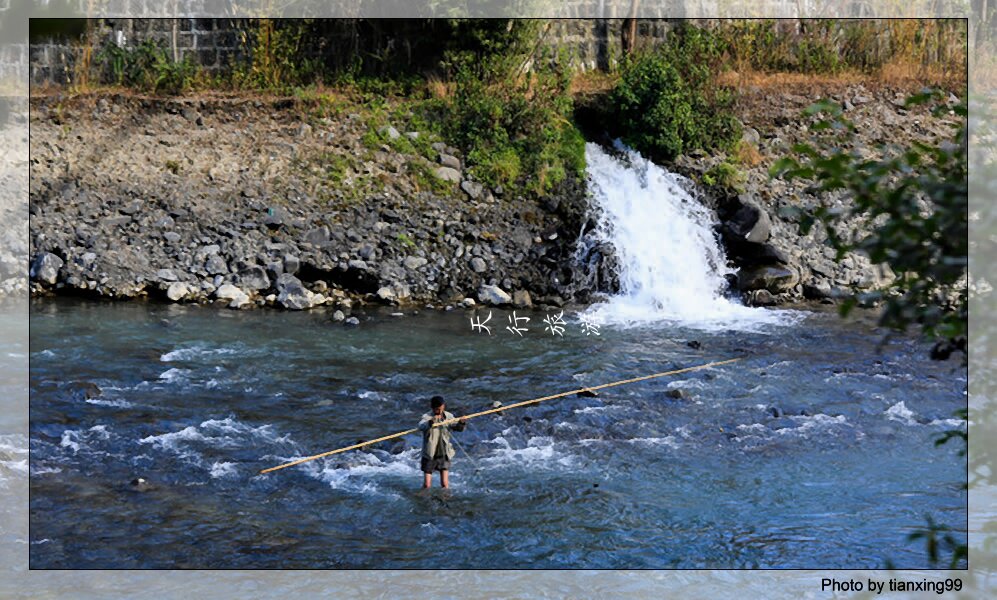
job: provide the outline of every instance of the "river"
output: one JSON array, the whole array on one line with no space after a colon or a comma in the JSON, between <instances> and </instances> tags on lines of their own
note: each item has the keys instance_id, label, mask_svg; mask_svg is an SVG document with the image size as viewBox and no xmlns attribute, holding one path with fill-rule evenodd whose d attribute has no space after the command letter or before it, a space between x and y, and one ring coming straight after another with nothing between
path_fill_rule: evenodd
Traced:
<instances>
[{"instance_id":1,"label":"river","mask_svg":"<svg viewBox=\"0 0 997 600\"><path fill-rule=\"evenodd\" d=\"M928 568L923 542L907 539L930 516L964 542L967 522L966 461L957 442L936 447L934 441L947 430L966 426L952 415L966 404L966 370L958 363L929 361L929 345L911 335L885 336L868 311L846 319L818 307L775 310L745 307L725 289L730 270L712 228L712 215L690 196L687 183L634 155L622 162L590 144L587 154L598 226L581 243L611 243L620 257L620 293L590 306L551 310L368 308L355 329L333 322L331 312L234 311L212 307L145 302L112 303L66 298L33 300L30 307L30 565L34 568L601 568ZM448 410L460 415L542 396L732 358L739 362L602 390L597 397L574 395L473 420L457 440L450 490L420 491L418 434L260 476L262 468L415 427L433 395L445 396ZM21 439L10 439L4 464L13 479L28 466Z\"/></svg>"}]
</instances>

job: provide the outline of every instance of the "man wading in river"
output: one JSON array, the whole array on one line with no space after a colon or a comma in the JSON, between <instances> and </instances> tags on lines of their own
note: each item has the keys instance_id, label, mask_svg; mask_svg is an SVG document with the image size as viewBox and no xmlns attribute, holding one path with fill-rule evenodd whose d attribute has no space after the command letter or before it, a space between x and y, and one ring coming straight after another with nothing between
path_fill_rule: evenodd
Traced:
<instances>
[{"instance_id":1,"label":"man wading in river","mask_svg":"<svg viewBox=\"0 0 997 600\"><path fill-rule=\"evenodd\" d=\"M442 396L434 396L431 400L432 411L423 416L418 427L423 433L423 445L421 461L421 469L424 473L423 488L431 488L432 475L433 471L440 471L442 488L449 488L448 471L450 467L450 462L455 453L451 440L451 431L463 431L466 423L466 418L462 417L458 423L444 426L433 426L437 423L455 418L453 414L445 411L445 404Z\"/></svg>"}]
</instances>

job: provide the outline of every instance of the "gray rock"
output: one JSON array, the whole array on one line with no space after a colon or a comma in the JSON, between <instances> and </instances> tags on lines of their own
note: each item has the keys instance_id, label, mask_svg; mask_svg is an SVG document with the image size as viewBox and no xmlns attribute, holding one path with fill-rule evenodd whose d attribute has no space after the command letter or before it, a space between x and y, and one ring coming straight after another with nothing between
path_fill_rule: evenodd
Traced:
<instances>
[{"instance_id":1,"label":"gray rock","mask_svg":"<svg viewBox=\"0 0 997 600\"><path fill-rule=\"evenodd\" d=\"M409 131L404 134L408 139L413 140L417 140L421 134L417 131Z\"/></svg>"},{"instance_id":2,"label":"gray rock","mask_svg":"<svg viewBox=\"0 0 997 600\"><path fill-rule=\"evenodd\" d=\"M446 148L446 144L442 142L436 142L431 144L431 148L435 151L441 153L445 152Z\"/></svg>"},{"instance_id":3,"label":"gray rock","mask_svg":"<svg viewBox=\"0 0 997 600\"><path fill-rule=\"evenodd\" d=\"M467 297L469 298L465 298L461 301L461 305L465 307L466 308L470 308L474 306L475 306L476 302L473 298Z\"/></svg>"},{"instance_id":4,"label":"gray rock","mask_svg":"<svg viewBox=\"0 0 997 600\"><path fill-rule=\"evenodd\" d=\"M439 153L439 162L442 166L451 168L458 171L461 169L461 165L460 161L457 157L443 153Z\"/></svg>"},{"instance_id":5,"label":"gray rock","mask_svg":"<svg viewBox=\"0 0 997 600\"><path fill-rule=\"evenodd\" d=\"M330 231L328 227L322 225L322 227L310 230L305 234L304 239L305 242L318 246L322 245L328 242L330 238Z\"/></svg>"},{"instance_id":6,"label":"gray rock","mask_svg":"<svg viewBox=\"0 0 997 600\"><path fill-rule=\"evenodd\" d=\"M131 216L141 211L144 205L143 201L139 200L135 200L118 209L123 214Z\"/></svg>"},{"instance_id":7,"label":"gray rock","mask_svg":"<svg viewBox=\"0 0 997 600\"><path fill-rule=\"evenodd\" d=\"M760 135L758 131L751 127L744 127L742 135L742 140L749 144L756 146L760 143Z\"/></svg>"},{"instance_id":8,"label":"gray rock","mask_svg":"<svg viewBox=\"0 0 997 600\"><path fill-rule=\"evenodd\" d=\"M296 133L296 137L305 137L309 136L312 132L312 125L305 123L300 124Z\"/></svg>"},{"instance_id":9,"label":"gray rock","mask_svg":"<svg viewBox=\"0 0 997 600\"><path fill-rule=\"evenodd\" d=\"M460 185L461 189L473 200L477 200L481 198L484 192L484 186L480 183L464 180Z\"/></svg>"},{"instance_id":10,"label":"gray rock","mask_svg":"<svg viewBox=\"0 0 997 600\"><path fill-rule=\"evenodd\" d=\"M336 310L333 314L332 318L334 322L343 322L346 318L344 313L340 310Z\"/></svg>"},{"instance_id":11,"label":"gray rock","mask_svg":"<svg viewBox=\"0 0 997 600\"><path fill-rule=\"evenodd\" d=\"M435 175L440 179L447 182L456 183L461 181L461 174L458 170L448 167L442 166L435 169Z\"/></svg>"},{"instance_id":12,"label":"gray rock","mask_svg":"<svg viewBox=\"0 0 997 600\"><path fill-rule=\"evenodd\" d=\"M167 282L174 282L178 280L178 277L172 269L159 269L156 274L156 278L162 281Z\"/></svg>"},{"instance_id":13,"label":"gray rock","mask_svg":"<svg viewBox=\"0 0 997 600\"><path fill-rule=\"evenodd\" d=\"M777 294L790 291L799 281L799 276L793 268L780 266L764 266L753 268L744 268L738 274L738 288L743 291L758 290L767 290L773 294Z\"/></svg>"},{"instance_id":14,"label":"gray rock","mask_svg":"<svg viewBox=\"0 0 997 600\"><path fill-rule=\"evenodd\" d=\"M747 297L748 304L752 306L770 306L776 304L775 298L773 296L767 289L758 289L750 291Z\"/></svg>"},{"instance_id":15,"label":"gray rock","mask_svg":"<svg viewBox=\"0 0 997 600\"><path fill-rule=\"evenodd\" d=\"M162 235L166 241L173 244L180 242L181 238L180 234L173 232L167 232Z\"/></svg>"},{"instance_id":16,"label":"gray rock","mask_svg":"<svg viewBox=\"0 0 997 600\"><path fill-rule=\"evenodd\" d=\"M755 243L762 243L768 240L771 232L771 221L766 211L750 199L740 197L741 206L727 223L728 227L734 235L742 238L747 241Z\"/></svg>"},{"instance_id":17,"label":"gray rock","mask_svg":"<svg viewBox=\"0 0 997 600\"><path fill-rule=\"evenodd\" d=\"M293 310L303 310L313 307L313 294L308 290L304 286L300 280L289 273L285 273L278 278L276 283L276 287L278 291L277 302L285 308Z\"/></svg>"},{"instance_id":18,"label":"gray rock","mask_svg":"<svg viewBox=\"0 0 997 600\"><path fill-rule=\"evenodd\" d=\"M382 135L386 135L390 140L394 140L398 139L401 135L398 130L391 126L384 126L377 131Z\"/></svg>"},{"instance_id":19,"label":"gray rock","mask_svg":"<svg viewBox=\"0 0 997 600\"><path fill-rule=\"evenodd\" d=\"M472 269L475 273L484 273L487 269L487 264L482 258L478 257L473 257L470 261L470 265Z\"/></svg>"},{"instance_id":20,"label":"gray rock","mask_svg":"<svg viewBox=\"0 0 997 600\"><path fill-rule=\"evenodd\" d=\"M168 299L172 301L177 302L186 297L190 292L190 288L186 283L180 282L173 282L168 288L166 294Z\"/></svg>"},{"instance_id":21,"label":"gray rock","mask_svg":"<svg viewBox=\"0 0 997 600\"><path fill-rule=\"evenodd\" d=\"M238 272L238 281L241 288L248 290L264 290L270 287L270 280L266 272L262 267L253 265Z\"/></svg>"},{"instance_id":22,"label":"gray rock","mask_svg":"<svg viewBox=\"0 0 997 600\"><path fill-rule=\"evenodd\" d=\"M486 304L496 306L511 304L512 300L510 295L497 286L491 285L483 285L478 292L478 300Z\"/></svg>"},{"instance_id":23,"label":"gray rock","mask_svg":"<svg viewBox=\"0 0 997 600\"><path fill-rule=\"evenodd\" d=\"M393 302L397 300L397 297L393 289L389 286L383 286L377 290L376 294L379 299L385 302Z\"/></svg>"},{"instance_id":24,"label":"gray rock","mask_svg":"<svg viewBox=\"0 0 997 600\"><path fill-rule=\"evenodd\" d=\"M360 322L358 318L354 317L350 316L352 317L346 318L344 324L345 326L354 327L359 326Z\"/></svg>"},{"instance_id":25,"label":"gray rock","mask_svg":"<svg viewBox=\"0 0 997 600\"><path fill-rule=\"evenodd\" d=\"M413 256L409 256L404 259L403 263L406 269L413 270L417 269L425 265L428 262L425 258Z\"/></svg>"},{"instance_id":26,"label":"gray rock","mask_svg":"<svg viewBox=\"0 0 997 600\"><path fill-rule=\"evenodd\" d=\"M208 274L213 275L225 274L229 272L228 266L223 258L217 254L211 254L207 259L205 263L205 270Z\"/></svg>"},{"instance_id":27,"label":"gray rock","mask_svg":"<svg viewBox=\"0 0 997 600\"><path fill-rule=\"evenodd\" d=\"M298 257L293 255L285 255L283 258L283 269L284 273L292 275L298 271L300 267L300 262Z\"/></svg>"},{"instance_id":28,"label":"gray rock","mask_svg":"<svg viewBox=\"0 0 997 600\"><path fill-rule=\"evenodd\" d=\"M216 290L214 294L217 299L224 300L229 300L228 308L240 308L249 303L249 297L244 291L232 284L223 284Z\"/></svg>"},{"instance_id":29,"label":"gray rock","mask_svg":"<svg viewBox=\"0 0 997 600\"><path fill-rule=\"evenodd\" d=\"M512 296L512 304L517 308L527 308L532 307L532 300L528 290L515 290Z\"/></svg>"},{"instance_id":30,"label":"gray rock","mask_svg":"<svg viewBox=\"0 0 997 600\"><path fill-rule=\"evenodd\" d=\"M32 264L30 270L30 275L33 279L49 284L55 284L58 278L59 269L64 265L64 261L59 257L51 253L46 252L38 255Z\"/></svg>"},{"instance_id":31,"label":"gray rock","mask_svg":"<svg viewBox=\"0 0 997 600\"><path fill-rule=\"evenodd\" d=\"M371 260L375 258L375 247L370 244L364 244L358 251L359 256L364 260Z\"/></svg>"},{"instance_id":32,"label":"gray rock","mask_svg":"<svg viewBox=\"0 0 997 600\"><path fill-rule=\"evenodd\" d=\"M870 97L860 94L856 94L851 100L853 105L858 106L872 102L874 100Z\"/></svg>"}]
</instances>

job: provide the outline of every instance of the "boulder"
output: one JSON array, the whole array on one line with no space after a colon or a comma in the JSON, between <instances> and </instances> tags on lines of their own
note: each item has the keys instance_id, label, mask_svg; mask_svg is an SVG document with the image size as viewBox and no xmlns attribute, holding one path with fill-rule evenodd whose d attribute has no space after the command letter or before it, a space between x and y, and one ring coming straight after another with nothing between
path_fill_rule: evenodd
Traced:
<instances>
[{"instance_id":1,"label":"boulder","mask_svg":"<svg viewBox=\"0 0 997 600\"><path fill-rule=\"evenodd\" d=\"M249 297L244 291L232 284L222 284L215 292L215 298L222 300L229 300L228 308L240 308L249 303Z\"/></svg>"},{"instance_id":2,"label":"boulder","mask_svg":"<svg viewBox=\"0 0 997 600\"><path fill-rule=\"evenodd\" d=\"M427 262L426 258L411 256L409 256L404 259L403 263L406 269L413 270L417 269L425 265Z\"/></svg>"},{"instance_id":3,"label":"boulder","mask_svg":"<svg viewBox=\"0 0 997 600\"><path fill-rule=\"evenodd\" d=\"M487 269L487 264L482 258L478 257L474 257L469 261L472 270L476 273L484 273Z\"/></svg>"},{"instance_id":4,"label":"boulder","mask_svg":"<svg viewBox=\"0 0 997 600\"><path fill-rule=\"evenodd\" d=\"M177 302L185 298L190 292L190 288L186 283L180 282L174 282L169 285L166 294L168 299L174 302Z\"/></svg>"},{"instance_id":5,"label":"boulder","mask_svg":"<svg viewBox=\"0 0 997 600\"><path fill-rule=\"evenodd\" d=\"M466 180L460 183L461 189L473 200L479 200L484 192L484 186L479 183Z\"/></svg>"},{"instance_id":6,"label":"boulder","mask_svg":"<svg viewBox=\"0 0 997 600\"><path fill-rule=\"evenodd\" d=\"M398 139L401 135L397 129L392 126L384 126L377 131L382 135L386 136L389 140L394 140Z\"/></svg>"},{"instance_id":7,"label":"boulder","mask_svg":"<svg viewBox=\"0 0 997 600\"><path fill-rule=\"evenodd\" d=\"M289 273L286 273L277 278L276 287L278 291L277 302L285 308L293 310L303 310L313 307L313 293L307 290L300 280Z\"/></svg>"},{"instance_id":8,"label":"boulder","mask_svg":"<svg viewBox=\"0 0 997 600\"><path fill-rule=\"evenodd\" d=\"M56 255L48 252L45 252L38 255L33 262L30 269L30 276L34 279L51 285L57 283L59 269L64 265L64 261Z\"/></svg>"},{"instance_id":9,"label":"boulder","mask_svg":"<svg viewBox=\"0 0 997 600\"><path fill-rule=\"evenodd\" d=\"M763 243L768 240L771 230L771 221L766 211L752 201L745 199L740 199L741 206L727 222L727 227L734 236L754 243Z\"/></svg>"},{"instance_id":10,"label":"boulder","mask_svg":"<svg viewBox=\"0 0 997 600\"><path fill-rule=\"evenodd\" d=\"M225 274L229 272L228 266L223 258L217 254L212 254L206 259L204 268L206 272L211 275L218 275Z\"/></svg>"},{"instance_id":11,"label":"boulder","mask_svg":"<svg viewBox=\"0 0 997 600\"><path fill-rule=\"evenodd\" d=\"M483 303L494 306L507 305L512 302L512 297L507 293L497 286L491 285L483 285L478 292L478 300Z\"/></svg>"},{"instance_id":12,"label":"boulder","mask_svg":"<svg viewBox=\"0 0 997 600\"><path fill-rule=\"evenodd\" d=\"M446 167L459 171L461 168L461 164L459 159L455 156L443 153L439 153L439 164Z\"/></svg>"},{"instance_id":13,"label":"boulder","mask_svg":"<svg viewBox=\"0 0 997 600\"><path fill-rule=\"evenodd\" d=\"M241 270L238 274L238 282L241 288L248 290L264 290L270 288L270 280L266 272L263 267L254 265Z\"/></svg>"},{"instance_id":14,"label":"boulder","mask_svg":"<svg viewBox=\"0 0 997 600\"><path fill-rule=\"evenodd\" d=\"M799 281L799 276L795 270L789 267L779 266L762 266L758 267L740 269L737 280L738 288L743 291L760 290L766 290L773 294L777 294L790 291Z\"/></svg>"},{"instance_id":15,"label":"boulder","mask_svg":"<svg viewBox=\"0 0 997 600\"><path fill-rule=\"evenodd\" d=\"M456 183L461 181L461 172L450 167L440 166L435 169L435 173L436 177L444 181L452 183Z\"/></svg>"},{"instance_id":16,"label":"boulder","mask_svg":"<svg viewBox=\"0 0 997 600\"><path fill-rule=\"evenodd\" d=\"M532 307L532 300L528 291L524 290L515 290L512 296L512 302L514 307L519 308L527 308Z\"/></svg>"}]
</instances>

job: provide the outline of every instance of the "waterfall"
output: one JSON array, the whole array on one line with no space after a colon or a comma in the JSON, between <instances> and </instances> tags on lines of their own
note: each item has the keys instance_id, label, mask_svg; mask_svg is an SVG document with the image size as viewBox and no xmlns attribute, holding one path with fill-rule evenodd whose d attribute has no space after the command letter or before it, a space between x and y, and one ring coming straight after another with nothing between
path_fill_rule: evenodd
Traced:
<instances>
[{"instance_id":1,"label":"waterfall","mask_svg":"<svg viewBox=\"0 0 997 600\"><path fill-rule=\"evenodd\" d=\"M586 245L609 242L615 250L619 266L620 293L603 303L593 305L585 312L585 318L596 323L626 325L665 321L701 329L754 329L763 324L787 324L793 321L792 312L746 307L728 296L725 275L733 273L713 229L714 215L688 192L691 182L655 164L621 145L619 158L608 154L594 143L586 145L587 168L598 225L586 235Z\"/></svg>"}]
</instances>

